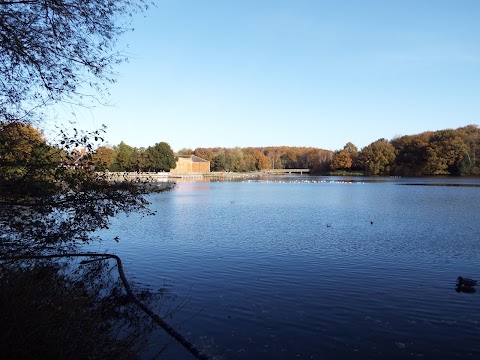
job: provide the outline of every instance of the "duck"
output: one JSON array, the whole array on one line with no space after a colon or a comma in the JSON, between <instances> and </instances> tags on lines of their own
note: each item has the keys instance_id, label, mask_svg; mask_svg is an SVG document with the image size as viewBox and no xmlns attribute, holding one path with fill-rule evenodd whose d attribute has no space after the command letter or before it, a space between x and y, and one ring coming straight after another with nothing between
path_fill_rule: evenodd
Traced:
<instances>
[{"instance_id":1,"label":"duck","mask_svg":"<svg viewBox=\"0 0 480 360\"><path fill-rule=\"evenodd\" d=\"M463 286L472 287L476 285L477 283L477 281L469 278L464 278L460 276L457 279L457 283L459 286Z\"/></svg>"},{"instance_id":2,"label":"duck","mask_svg":"<svg viewBox=\"0 0 480 360\"><path fill-rule=\"evenodd\" d=\"M455 290L460 293L460 292L469 293L475 293L476 291L476 290L473 286L469 286L457 284L457 285Z\"/></svg>"}]
</instances>

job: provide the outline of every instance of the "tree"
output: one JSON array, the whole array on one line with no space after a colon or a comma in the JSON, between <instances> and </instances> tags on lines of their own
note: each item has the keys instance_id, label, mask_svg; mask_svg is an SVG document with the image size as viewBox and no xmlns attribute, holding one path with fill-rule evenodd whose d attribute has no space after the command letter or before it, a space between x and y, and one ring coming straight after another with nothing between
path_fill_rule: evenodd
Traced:
<instances>
[{"instance_id":1,"label":"tree","mask_svg":"<svg viewBox=\"0 0 480 360\"><path fill-rule=\"evenodd\" d=\"M360 161L368 175L386 175L390 174L392 165L393 165L395 158L395 148L387 140L382 138L374 142L361 150L360 157Z\"/></svg>"},{"instance_id":2,"label":"tree","mask_svg":"<svg viewBox=\"0 0 480 360\"><path fill-rule=\"evenodd\" d=\"M464 157L468 152L468 147L463 140L455 130L441 130L432 134L428 145L426 148L426 159L427 161L424 168L424 173L428 175L449 174L460 174L461 163Z\"/></svg>"},{"instance_id":3,"label":"tree","mask_svg":"<svg viewBox=\"0 0 480 360\"><path fill-rule=\"evenodd\" d=\"M91 155L91 161L94 166L96 171L104 171L108 169L112 166L115 161L116 157L116 153L114 149L104 146L100 146L96 151L96 152Z\"/></svg>"},{"instance_id":4,"label":"tree","mask_svg":"<svg viewBox=\"0 0 480 360\"><path fill-rule=\"evenodd\" d=\"M335 171L338 170L350 170L350 169L358 166L358 150L356 146L352 143L348 142L343 149L334 153L333 158L330 165L331 170Z\"/></svg>"},{"instance_id":5,"label":"tree","mask_svg":"<svg viewBox=\"0 0 480 360\"><path fill-rule=\"evenodd\" d=\"M219 152L215 157L213 160L212 169L214 171L225 171L229 169L227 169L225 153L223 152Z\"/></svg>"},{"instance_id":6,"label":"tree","mask_svg":"<svg viewBox=\"0 0 480 360\"><path fill-rule=\"evenodd\" d=\"M99 285L110 272L104 265L89 279L85 267L79 272L81 279L70 280L63 270L72 267L56 263L51 259L43 261L48 266L32 268L32 263L26 257L45 257L48 252L65 253L75 251L80 243L93 240L92 231L107 227L109 218L121 212L139 211L149 213L144 195L151 190L145 185L134 182L112 182L78 163L72 147L77 147L85 162L91 157L93 138L97 138L97 131L89 134L77 132L72 136L62 133L59 144L48 144L37 136L38 132L18 123L34 124L47 118L42 113L45 107L62 101L71 105L89 106L89 99L98 100L107 93L109 84L116 80L112 67L126 58L115 49L118 36L128 29L132 13L146 8L142 0L12 0L0 2L0 136L3 140L0 145L0 246L2 295L0 305L2 314L9 314L2 325L2 355L10 358L43 356L48 357L107 357L132 358L131 348L137 337L129 336L133 314L120 288L108 283L103 289ZM106 308L106 303L114 304L114 311ZM47 312L53 318L42 319ZM32 288L25 289L25 284L31 284ZM108 337L117 334L117 340ZM17 132L24 137L14 137ZM142 317L137 322L146 323ZM7 343L10 351L4 351Z\"/></svg>"},{"instance_id":7,"label":"tree","mask_svg":"<svg viewBox=\"0 0 480 360\"><path fill-rule=\"evenodd\" d=\"M215 157L215 153L210 149L206 148L196 148L194 152L194 155L209 161L212 162Z\"/></svg>"},{"instance_id":8,"label":"tree","mask_svg":"<svg viewBox=\"0 0 480 360\"><path fill-rule=\"evenodd\" d=\"M225 166L227 171L239 172L243 172L246 168L244 159L244 155L242 149L237 147L237 148L230 149L226 149L225 152Z\"/></svg>"},{"instance_id":9,"label":"tree","mask_svg":"<svg viewBox=\"0 0 480 360\"><path fill-rule=\"evenodd\" d=\"M0 124L0 188L2 197L7 198L20 196L27 190L26 196L35 196L39 194L50 194L55 191L56 186L54 182L57 169L55 168L61 165L61 152L55 150L47 144L39 131L30 126L15 122L16 123Z\"/></svg>"},{"instance_id":10,"label":"tree","mask_svg":"<svg viewBox=\"0 0 480 360\"><path fill-rule=\"evenodd\" d=\"M177 159L174 154L169 144L165 142L156 143L153 147L148 147L146 151L149 161L149 166L151 170L158 171L163 171L167 172L176 167L176 163Z\"/></svg>"},{"instance_id":11,"label":"tree","mask_svg":"<svg viewBox=\"0 0 480 360\"><path fill-rule=\"evenodd\" d=\"M297 153L290 149L280 156L282 167L286 169L296 168L297 158Z\"/></svg>"},{"instance_id":12,"label":"tree","mask_svg":"<svg viewBox=\"0 0 480 360\"><path fill-rule=\"evenodd\" d=\"M112 171L131 171L133 167L132 164L132 157L134 149L122 141L118 146L114 146L114 150L116 151L116 158L114 162L111 167Z\"/></svg>"},{"instance_id":13,"label":"tree","mask_svg":"<svg viewBox=\"0 0 480 360\"><path fill-rule=\"evenodd\" d=\"M13 252L32 253L48 249L59 251L93 239L92 232L108 226L109 218L121 212L137 211L150 213L146 206L148 202L143 196L149 189L127 181L114 183L92 171L86 166L77 166L78 159L73 150L80 148L85 149L85 157L88 161L90 154L88 149L92 149L91 138L98 138L98 133L86 134L77 132L73 135L63 134L57 146L47 144L38 131L30 126L18 123L11 123L0 126L0 191L0 254Z\"/></svg>"},{"instance_id":14,"label":"tree","mask_svg":"<svg viewBox=\"0 0 480 360\"><path fill-rule=\"evenodd\" d=\"M141 0L121 0L115 1L101 0L80 1L76 0L14 0L0 2L0 121L14 121L33 122L36 111L48 105L63 101L73 104L86 105L85 100L92 95L104 95L107 91L107 86L115 81L113 66L125 60L125 56L115 50L118 37L129 28L132 13L144 10L149 6ZM93 93L83 93L88 87Z\"/></svg>"},{"instance_id":15,"label":"tree","mask_svg":"<svg viewBox=\"0 0 480 360\"><path fill-rule=\"evenodd\" d=\"M262 152L258 151L257 150L254 154L256 171L257 170L265 170L270 168L270 162L267 156L265 156Z\"/></svg>"},{"instance_id":16,"label":"tree","mask_svg":"<svg viewBox=\"0 0 480 360\"><path fill-rule=\"evenodd\" d=\"M480 128L476 125L467 125L467 126L459 128L457 130L459 134L463 139L468 148L464 158L461 165L461 173L465 175L480 175L480 165L478 160L480 152Z\"/></svg>"},{"instance_id":17,"label":"tree","mask_svg":"<svg viewBox=\"0 0 480 360\"><path fill-rule=\"evenodd\" d=\"M359 166L358 161L358 155L359 157L358 149L353 143L349 142L344 146L343 150L347 152L349 155L352 161L351 169L355 169Z\"/></svg>"},{"instance_id":18,"label":"tree","mask_svg":"<svg viewBox=\"0 0 480 360\"><path fill-rule=\"evenodd\" d=\"M276 169L281 168L281 153L278 148L269 148L265 150L264 154L268 157L271 169Z\"/></svg>"},{"instance_id":19,"label":"tree","mask_svg":"<svg viewBox=\"0 0 480 360\"><path fill-rule=\"evenodd\" d=\"M264 153L256 148L244 148L243 151L243 157L244 171L252 171L265 170L270 168L270 162L267 156L264 155Z\"/></svg>"},{"instance_id":20,"label":"tree","mask_svg":"<svg viewBox=\"0 0 480 360\"><path fill-rule=\"evenodd\" d=\"M145 148L141 147L142 148L133 148L133 149L130 160L131 168L131 170L141 172L146 170L149 166L149 160L148 155Z\"/></svg>"},{"instance_id":21,"label":"tree","mask_svg":"<svg viewBox=\"0 0 480 360\"><path fill-rule=\"evenodd\" d=\"M340 150L339 152L335 153L330 167L333 171L340 170L349 170L352 166L353 163L351 155L345 150Z\"/></svg>"},{"instance_id":22,"label":"tree","mask_svg":"<svg viewBox=\"0 0 480 360\"><path fill-rule=\"evenodd\" d=\"M349 142L344 146L343 150L344 150L349 153L353 155L357 154L358 153L358 149L353 143Z\"/></svg>"},{"instance_id":23,"label":"tree","mask_svg":"<svg viewBox=\"0 0 480 360\"><path fill-rule=\"evenodd\" d=\"M183 149L179 150L177 154L180 155L192 155L194 153L192 149L188 148L181 148Z\"/></svg>"}]
</instances>

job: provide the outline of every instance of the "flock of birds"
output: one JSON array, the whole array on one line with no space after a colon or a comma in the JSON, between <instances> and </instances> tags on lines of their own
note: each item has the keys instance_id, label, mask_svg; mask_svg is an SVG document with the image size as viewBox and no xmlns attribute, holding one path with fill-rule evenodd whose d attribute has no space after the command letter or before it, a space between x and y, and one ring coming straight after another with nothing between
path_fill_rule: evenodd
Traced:
<instances>
[{"instance_id":1,"label":"flock of birds","mask_svg":"<svg viewBox=\"0 0 480 360\"><path fill-rule=\"evenodd\" d=\"M473 293L477 292L475 286L477 285L477 281L469 278L464 278L460 276L457 278L456 291L458 292Z\"/></svg>"},{"instance_id":2,"label":"flock of birds","mask_svg":"<svg viewBox=\"0 0 480 360\"><path fill-rule=\"evenodd\" d=\"M246 180L246 182L254 182L275 183L325 183L346 184L365 184L365 182L361 181L350 181L330 180L329 181L323 180L309 180L305 179L297 180L280 180L272 179L274 180L266 179L248 179L250 180Z\"/></svg>"}]
</instances>

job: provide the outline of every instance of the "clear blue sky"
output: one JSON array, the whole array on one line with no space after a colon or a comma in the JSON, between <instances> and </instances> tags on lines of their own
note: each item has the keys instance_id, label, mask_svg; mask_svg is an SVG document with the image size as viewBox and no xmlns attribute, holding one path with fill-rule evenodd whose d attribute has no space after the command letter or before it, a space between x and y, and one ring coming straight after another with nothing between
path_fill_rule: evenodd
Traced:
<instances>
[{"instance_id":1,"label":"clear blue sky","mask_svg":"<svg viewBox=\"0 0 480 360\"><path fill-rule=\"evenodd\" d=\"M480 0L408 0L327 0L166 0L157 2L158 6L135 18L135 31L123 37L120 48L129 43L130 62L118 67L118 83L112 86L110 101L115 107L98 108L80 115L77 120L82 128L95 128L105 123L108 127L107 140L111 145L123 141L130 145L147 147L161 141L167 141L174 150L197 147L310 146L333 150L342 148L349 140L361 148L378 139L480 123Z\"/></svg>"}]
</instances>

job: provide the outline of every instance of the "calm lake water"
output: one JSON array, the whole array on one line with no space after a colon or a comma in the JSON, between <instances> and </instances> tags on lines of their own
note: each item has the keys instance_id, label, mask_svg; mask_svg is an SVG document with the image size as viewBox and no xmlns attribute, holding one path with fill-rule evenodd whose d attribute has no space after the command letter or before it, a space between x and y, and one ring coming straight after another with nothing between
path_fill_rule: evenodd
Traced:
<instances>
[{"instance_id":1,"label":"calm lake water","mask_svg":"<svg viewBox=\"0 0 480 360\"><path fill-rule=\"evenodd\" d=\"M114 219L110 230L100 233L106 240L101 246L120 255L132 280L157 288L166 287L180 299L189 296L189 302L168 321L193 342L217 359L463 359L480 358L480 294L456 293L455 286L457 276L480 278L480 179L434 178L408 179L305 177L297 176L235 182L203 182L179 183L173 191L150 196L151 208L159 214L146 218L136 215ZM176 345L165 358L193 358ZM121 243L109 240L118 235Z\"/></svg>"}]
</instances>

